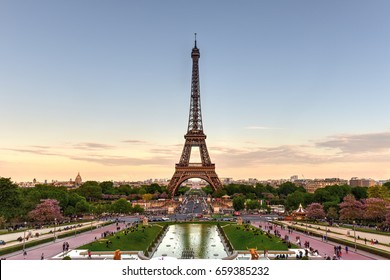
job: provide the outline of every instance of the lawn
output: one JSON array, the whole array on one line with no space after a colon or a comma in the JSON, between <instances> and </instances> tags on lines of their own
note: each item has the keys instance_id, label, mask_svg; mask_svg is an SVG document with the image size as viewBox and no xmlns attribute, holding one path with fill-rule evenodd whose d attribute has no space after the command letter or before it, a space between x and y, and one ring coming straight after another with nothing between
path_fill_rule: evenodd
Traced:
<instances>
[{"instance_id":1,"label":"lawn","mask_svg":"<svg viewBox=\"0 0 390 280\"><path fill-rule=\"evenodd\" d=\"M249 248L257 248L258 250L262 250L266 249L271 250L287 250L288 248L287 243L273 235L269 237L266 233L259 230L252 226L247 225L246 228L242 225L243 226L232 225L234 224L222 227L226 235L230 241L232 245L235 250L246 250Z\"/></svg>"},{"instance_id":2,"label":"lawn","mask_svg":"<svg viewBox=\"0 0 390 280\"><path fill-rule=\"evenodd\" d=\"M149 244L153 241L163 228L158 225L154 225L146 226L144 230L142 226L143 225L139 225L136 231L126 233L125 235L126 230L115 233L112 237L111 235L88 244L79 247L79 249L89 249L92 251L111 251L119 249L123 251L144 251L148 248ZM107 245L107 241L109 241L108 248Z\"/></svg>"}]
</instances>

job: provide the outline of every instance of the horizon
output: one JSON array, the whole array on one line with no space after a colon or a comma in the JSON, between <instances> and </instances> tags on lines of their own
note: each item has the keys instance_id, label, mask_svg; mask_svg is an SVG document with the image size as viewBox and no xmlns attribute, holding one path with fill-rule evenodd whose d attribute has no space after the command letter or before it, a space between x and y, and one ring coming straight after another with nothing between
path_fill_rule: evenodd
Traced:
<instances>
[{"instance_id":1,"label":"horizon","mask_svg":"<svg viewBox=\"0 0 390 280\"><path fill-rule=\"evenodd\" d=\"M78 171L86 178L139 181L143 178L171 178L182 151L189 117L192 61L190 55L196 33L200 55L199 70L203 125L210 157L220 178L289 178L294 175L306 178L390 178L390 113L386 105L390 103L390 39L382 34L388 34L390 19L387 14L390 3L381 1L328 1L319 4L308 0L271 2L249 0L239 4L234 1L199 1L190 9L185 1L174 0L162 3L155 1L138 2L72 1L61 3L44 0L32 3L23 1L4 1L0 14L2 45L0 71L0 97L3 105L0 114L0 125L4 133L0 139L0 176L20 182L40 178L67 178Z\"/></svg>"}]
</instances>

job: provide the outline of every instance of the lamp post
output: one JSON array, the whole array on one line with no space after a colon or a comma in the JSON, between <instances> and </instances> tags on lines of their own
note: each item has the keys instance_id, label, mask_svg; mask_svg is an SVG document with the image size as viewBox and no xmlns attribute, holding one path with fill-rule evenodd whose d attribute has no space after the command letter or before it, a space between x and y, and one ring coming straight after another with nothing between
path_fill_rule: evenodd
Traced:
<instances>
[{"instance_id":1,"label":"lamp post","mask_svg":"<svg viewBox=\"0 0 390 280\"><path fill-rule=\"evenodd\" d=\"M57 218L55 218L54 221L54 238L53 242L57 241L56 240L56 222Z\"/></svg>"},{"instance_id":2,"label":"lamp post","mask_svg":"<svg viewBox=\"0 0 390 280\"><path fill-rule=\"evenodd\" d=\"M354 220L353 222L354 236L354 248L356 253L357 251L356 237L356 233L355 226L356 222Z\"/></svg>"},{"instance_id":3,"label":"lamp post","mask_svg":"<svg viewBox=\"0 0 390 280\"><path fill-rule=\"evenodd\" d=\"M27 228L26 227L27 223L25 220L24 225L24 231L23 246L23 253L25 256L25 247L26 233Z\"/></svg>"},{"instance_id":4,"label":"lamp post","mask_svg":"<svg viewBox=\"0 0 390 280\"><path fill-rule=\"evenodd\" d=\"M307 220L305 221L306 225L306 233L308 236L308 221Z\"/></svg>"},{"instance_id":5,"label":"lamp post","mask_svg":"<svg viewBox=\"0 0 390 280\"><path fill-rule=\"evenodd\" d=\"M328 225L329 224L326 224L326 228L325 231L326 229L325 237L325 241L326 243L328 239L327 239Z\"/></svg>"}]
</instances>

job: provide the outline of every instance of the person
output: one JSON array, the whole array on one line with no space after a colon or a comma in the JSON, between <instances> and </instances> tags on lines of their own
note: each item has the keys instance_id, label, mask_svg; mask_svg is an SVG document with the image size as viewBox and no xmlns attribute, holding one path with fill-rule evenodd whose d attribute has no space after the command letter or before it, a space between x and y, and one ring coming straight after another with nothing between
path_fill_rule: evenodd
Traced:
<instances>
[{"instance_id":1,"label":"person","mask_svg":"<svg viewBox=\"0 0 390 280\"><path fill-rule=\"evenodd\" d=\"M44 260L44 253L42 253L41 256L41 260Z\"/></svg>"},{"instance_id":2,"label":"person","mask_svg":"<svg viewBox=\"0 0 390 280\"><path fill-rule=\"evenodd\" d=\"M24 249L23 252L24 259L25 259L27 255L27 253Z\"/></svg>"},{"instance_id":3,"label":"person","mask_svg":"<svg viewBox=\"0 0 390 280\"><path fill-rule=\"evenodd\" d=\"M348 254L348 250L349 250L348 246L345 246L345 250L346 254Z\"/></svg>"},{"instance_id":4,"label":"person","mask_svg":"<svg viewBox=\"0 0 390 280\"><path fill-rule=\"evenodd\" d=\"M88 250L88 258L91 259L91 250Z\"/></svg>"}]
</instances>

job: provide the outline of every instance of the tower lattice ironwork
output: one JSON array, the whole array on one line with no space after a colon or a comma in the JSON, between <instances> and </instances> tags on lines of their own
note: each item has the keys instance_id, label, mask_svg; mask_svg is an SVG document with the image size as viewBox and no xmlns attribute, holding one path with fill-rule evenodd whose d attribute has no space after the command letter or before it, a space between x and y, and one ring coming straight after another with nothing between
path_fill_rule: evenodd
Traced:
<instances>
[{"instance_id":1,"label":"tower lattice ironwork","mask_svg":"<svg viewBox=\"0 0 390 280\"><path fill-rule=\"evenodd\" d=\"M195 35L195 44L191 53L192 63L192 72L191 95L189 118L187 132L185 136L185 143L179 163L175 167L175 172L169 183L168 188L172 197L173 197L178 187L185 181L192 178L199 178L208 182L215 191L223 186L222 185L215 171L215 164L212 163L206 145L206 136L203 131L203 127L201 109L199 73L199 63L200 53L197 47L196 34ZM193 147L199 147L201 163L190 163L191 153Z\"/></svg>"}]
</instances>

